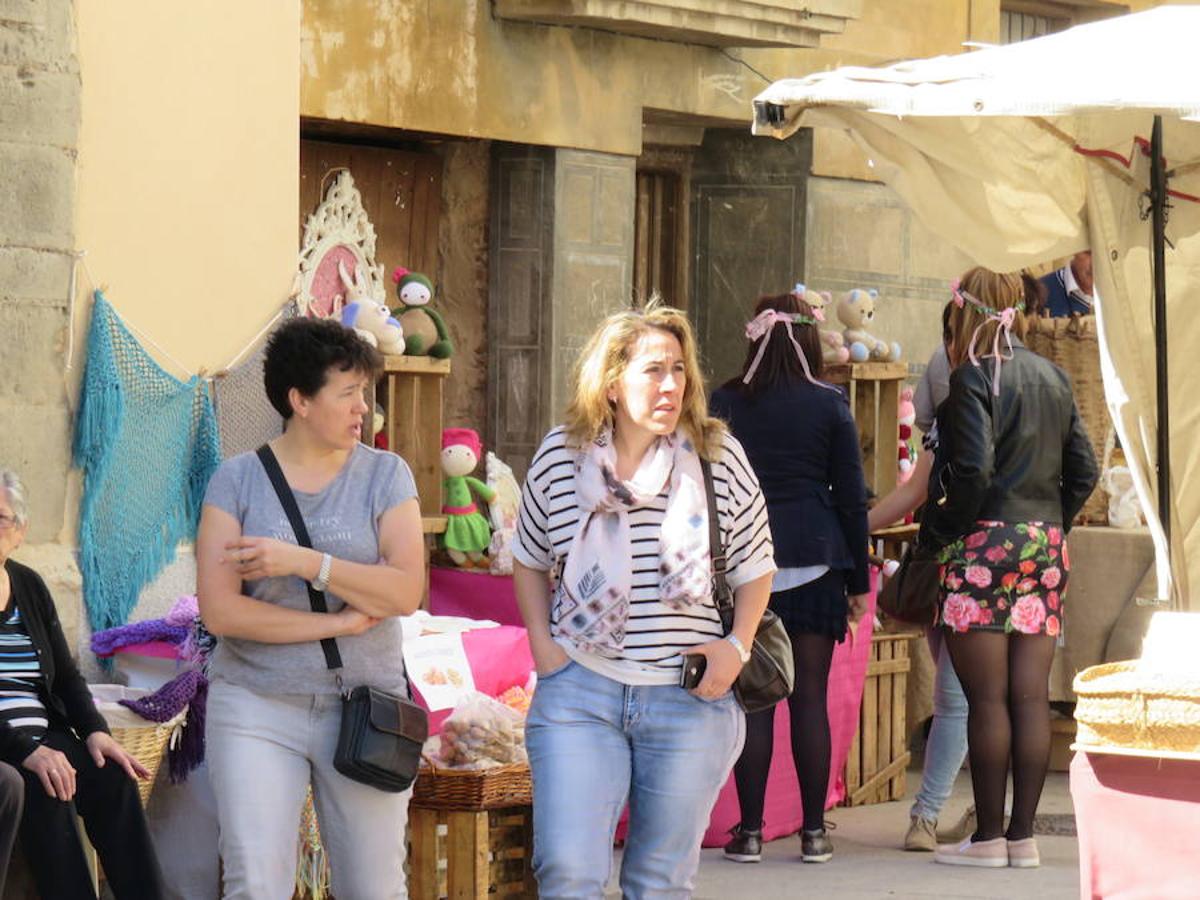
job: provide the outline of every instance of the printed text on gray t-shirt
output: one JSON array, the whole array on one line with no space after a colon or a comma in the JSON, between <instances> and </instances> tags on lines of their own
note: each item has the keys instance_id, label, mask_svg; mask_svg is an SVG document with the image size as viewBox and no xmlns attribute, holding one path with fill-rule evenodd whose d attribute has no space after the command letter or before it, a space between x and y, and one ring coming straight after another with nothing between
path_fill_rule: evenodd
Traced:
<instances>
[{"instance_id":1,"label":"printed text on gray t-shirt","mask_svg":"<svg viewBox=\"0 0 1200 900\"><path fill-rule=\"evenodd\" d=\"M411 470L399 456L358 444L336 477L319 493L294 492L314 548L343 560L367 564L379 563L379 521L386 511L417 495ZM338 687L328 668L319 642L276 644L233 638L220 639L210 667L214 679L235 683L254 691L267 694L334 693ZM243 535L271 537L294 544L297 540L258 457L250 451L223 462L208 486L204 503L225 511L240 522ZM398 618L388 618L363 634L336 639L344 665L342 676L347 688L362 684L401 692L405 685L401 646L401 624ZM311 609L305 581L289 575L244 582L243 593L258 600L300 610ZM334 594L326 592L329 611L336 612L346 604Z\"/></svg>"}]
</instances>

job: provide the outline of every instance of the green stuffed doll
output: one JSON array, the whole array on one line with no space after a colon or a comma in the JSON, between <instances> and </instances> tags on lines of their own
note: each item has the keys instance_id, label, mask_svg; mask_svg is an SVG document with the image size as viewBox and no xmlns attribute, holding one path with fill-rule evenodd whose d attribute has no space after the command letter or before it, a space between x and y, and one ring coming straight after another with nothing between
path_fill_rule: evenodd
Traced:
<instances>
[{"instance_id":1,"label":"green stuffed doll","mask_svg":"<svg viewBox=\"0 0 1200 900\"><path fill-rule=\"evenodd\" d=\"M488 519L480 513L472 497L472 491L486 502L492 501L496 495L494 490L478 479L470 476L478 464L481 453L481 444L478 434L472 429L452 428L443 430L441 460L445 475L443 512L447 517L447 526L442 541L450 557L457 566L487 568L488 562L484 555L491 538L491 529Z\"/></svg>"},{"instance_id":2,"label":"green stuffed doll","mask_svg":"<svg viewBox=\"0 0 1200 900\"><path fill-rule=\"evenodd\" d=\"M393 313L399 321L405 336L405 351L406 355L425 356L442 359L449 358L453 350L445 323L439 313L430 306L433 294L432 284L426 276L398 267L392 275L402 306L395 309Z\"/></svg>"}]
</instances>

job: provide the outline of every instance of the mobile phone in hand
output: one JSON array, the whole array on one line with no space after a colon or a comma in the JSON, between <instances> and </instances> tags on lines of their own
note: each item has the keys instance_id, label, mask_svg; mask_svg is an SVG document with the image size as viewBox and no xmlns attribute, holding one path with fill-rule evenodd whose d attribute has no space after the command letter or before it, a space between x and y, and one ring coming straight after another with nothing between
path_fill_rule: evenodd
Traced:
<instances>
[{"instance_id":1,"label":"mobile phone in hand","mask_svg":"<svg viewBox=\"0 0 1200 900\"><path fill-rule=\"evenodd\" d=\"M689 690L695 689L700 683L706 671L707 659L704 654L684 654L679 686Z\"/></svg>"}]
</instances>

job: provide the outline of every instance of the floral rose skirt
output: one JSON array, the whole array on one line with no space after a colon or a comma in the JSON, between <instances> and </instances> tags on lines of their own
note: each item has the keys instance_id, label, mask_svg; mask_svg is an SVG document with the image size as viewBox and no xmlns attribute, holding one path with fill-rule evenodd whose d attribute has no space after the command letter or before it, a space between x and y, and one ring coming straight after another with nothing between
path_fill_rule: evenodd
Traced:
<instances>
[{"instance_id":1,"label":"floral rose skirt","mask_svg":"<svg viewBox=\"0 0 1200 900\"><path fill-rule=\"evenodd\" d=\"M975 530L943 549L940 558L940 623L956 631L987 630L1058 636L1062 627L1063 603L1068 579L1069 563L1061 527L1038 522L1009 524L992 521L978 521Z\"/></svg>"}]
</instances>

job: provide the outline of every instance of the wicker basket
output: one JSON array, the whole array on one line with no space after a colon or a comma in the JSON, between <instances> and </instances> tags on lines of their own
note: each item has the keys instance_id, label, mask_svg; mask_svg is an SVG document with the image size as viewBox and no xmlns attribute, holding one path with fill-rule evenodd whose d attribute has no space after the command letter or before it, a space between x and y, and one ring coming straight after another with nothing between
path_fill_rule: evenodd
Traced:
<instances>
[{"instance_id":1,"label":"wicker basket","mask_svg":"<svg viewBox=\"0 0 1200 900\"><path fill-rule=\"evenodd\" d=\"M100 685L89 685L99 711L109 725L113 738L151 773L148 779L138 781L139 796L143 805L147 805L171 735L186 722L186 708L167 722L157 723L145 719L126 707L119 705L117 701L124 699L138 699L152 693L147 690L131 688L119 685L104 684Z\"/></svg>"},{"instance_id":2,"label":"wicker basket","mask_svg":"<svg viewBox=\"0 0 1200 900\"><path fill-rule=\"evenodd\" d=\"M419 807L448 810L477 811L529 805L533 796L530 770L526 763L475 770L437 768L429 764L423 766L415 782L411 803Z\"/></svg>"},{"instance_id":3,"label":"wicker basket","mask_svg":"<svg viewBox=\"0 0 1200 900\"><path fill-rule=\"evenodd\" d=\"M1078 725L1077 744L1093 747L1107 746L1131 750L1159 751L1173 753L1200 753L1200 680L1154 674L1153 678L1138 671L1136 660L1098 665L1084 670L1076 676L1073 687L1078 697L1075 716Z\"/></svg>"},{"instance_id":4,"label":"wicker basket","mask_svg":"<svg viewBox=\"0 0 1200 900\"><path fill-rule=\"evenodd\" d=\"M1066 372L1071 380L1077 406L1098 461L1104 459L1106 446L1112 426L1105 398L1101 373L1099 347L1095 316L1090 315L1067 318L1031 318L1025 342L1029 349L1050 360ZM1075 524L1108 525L1108 498L1103 490L1097 489L1092 494L1075 520Z\"/></svg>"}]
</instances>

